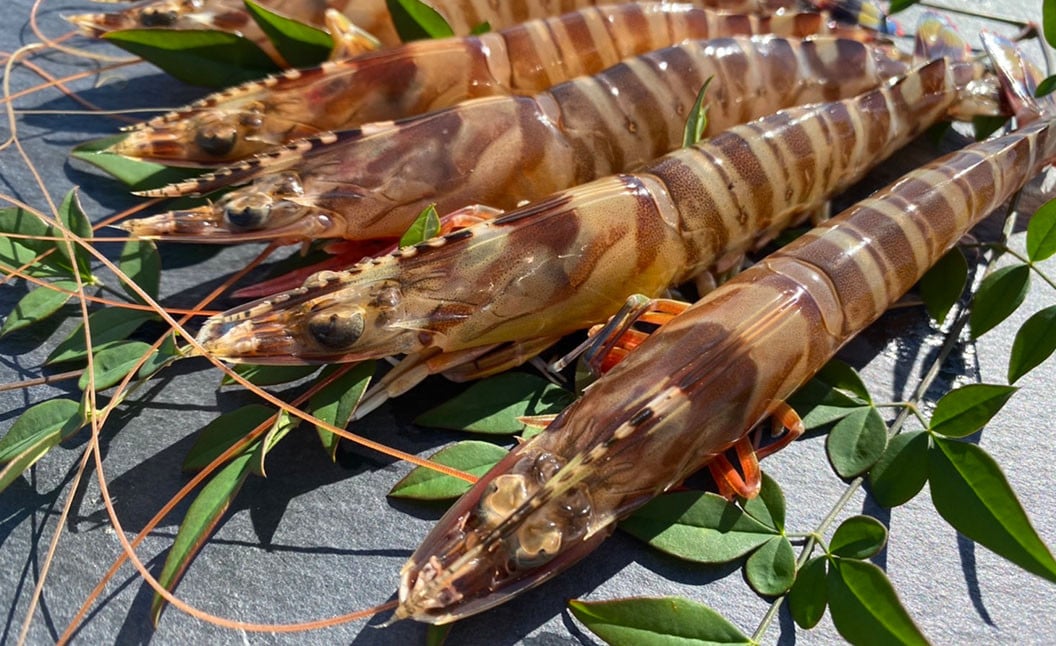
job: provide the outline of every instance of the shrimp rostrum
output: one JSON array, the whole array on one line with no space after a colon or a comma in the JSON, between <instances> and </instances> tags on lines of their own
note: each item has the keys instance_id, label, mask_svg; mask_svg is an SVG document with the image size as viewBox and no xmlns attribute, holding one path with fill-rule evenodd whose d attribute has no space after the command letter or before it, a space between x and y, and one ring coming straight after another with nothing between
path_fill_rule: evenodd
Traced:
<instances>
[{"instance_id":1,"label":"shrimp rostrum","mask_svg":"<svg viewBox=\"0 0 1056 646\"><path fill-rule=\"evenodd\" d=\"M478 99L404 121L368 124L362 128L303 140L201 178L143 194L160 197L203 192L250 181L204 207L127 221L121 225L136 236L207 242L226 242L263 239L290 242L327 238L362 240L400 237L421 210L432 203L442 214L475 204L501 210L613 173L631 170L681 145L685 120L700 89L710 77L708 135L792 105L852 96L906 70L894 48L827 36L805 41L768 37L692 41L632 58L593 76L572 80L532 96L501 96Z\"/></svg>"},{"instance_id":2,"label":"shrimp rostrum","mask_svg":"<svg viewBox=\"0 0 1056 646\"><path fill-rule=\"evenodd\" d=\"M208 319L198 337L208 352L220 358L257 363L336 362L408 354L365 398L359 414L408 389L431 371L467 379L522 361L559 337L608 318L633 292L656 296L666 288L713 270L723 271L784 228L809 216L834 194L861 178L869 169L948 113L979 101L953 78L960 65L942 57L910 72L893 83L850 99L785 110L657 159L632 175L611 176L555 195L492 220L361 263L344 272L320 272L297 288ZM495 350L500 360L484 367L482 353Z\"/></svg>"},{"instance_id":3,"label":"shrimp rostrum","mask_svg":"<svg viewBox=\"0 0 1056 646\"><path fill-rule=\"evenodd\" d=\"M460 101L492 95L536 93L579 76L596 73L624 59L691 39L767 33L783 36L800 37L830 31L829 15L816 12L793 12L767 16L719 13L685 4L632 3L583 9L554 18L537 19L483 35L426 40L326 63L313 69L295 70L219 92L186 107L136 126L109 152L173 164L220 164L239 160L273 146L325 131L349 129L370 122L403 118L454 105ZM852 30L840 27L841 36Z\"/></svg>"},{"instance_id":4,"label":"shrimp rostrum","mask_svg":"<svg viewBox=\"0 0 1056 646\"><path fill-rule=\"evenodd\" d=\"M828 361L842 345L877 318L904 293L971 228L1056 157L1053 122L1039 122L1014 133L954 152L913 172L747 270L668 322L587 390L584 396L555 420L546 431L514 449L445 515L402 570L397 616L441 624L479 612L549 578L593 549L614 529L615 522L651 498L679 484L688 475L738 442ZM994 37L983 37L998 59L1010 55ZM1026 106L1037 106L1029 89L1018 98Z\"/></svg>"}]
</instances>

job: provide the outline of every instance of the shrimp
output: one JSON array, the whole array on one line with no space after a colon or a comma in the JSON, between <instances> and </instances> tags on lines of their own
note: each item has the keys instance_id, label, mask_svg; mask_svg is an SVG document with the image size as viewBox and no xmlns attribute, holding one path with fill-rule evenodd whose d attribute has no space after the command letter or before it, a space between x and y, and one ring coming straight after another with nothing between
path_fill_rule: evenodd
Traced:
<instances>
[{"instance_id":1,"label":"shrimp","mask_svg":"<svg viewBox=\"0 0 1056 646\"><path fill-rule=\"evenodd\" d=\"M1055 123L1047 120L946 156L911 173L749 269L668 322L591 387L542 434L516 448L445 515L402 570L396 619L408 617L432 623L447 623L498 604L547 579L582 558L612 532L618 519L670 488L732 446L743 443L745 434L819 370L844 343L875 320L975 225L1056 158ZM1008 44L986 35L984 41L996 60L1009 55ZM1020 101L1034 106L1033 92L1022 92Z\"/></svg>"},{"instance_id":2,"label":"shrimp","mask_svg":"<svg viewBox=\"0 0 1056 646\"><path fill-rule=\"evenodd\" d=\"M906 69L893 49L840 38L820 38L808 41L760 37L692 41L629 59L594 76L575 79L537 95L486 97L401 122L368 124L362 128L303 140L201 178L142 194L154 197L207 192L223 186L255 180L202 207L128 221L121 226L136 236L207 242L230 242L267 239L290 243L323 238L362 240L399 237L423 208L432 203L444 214L475 203L502 210L611 173L630 170L681 145L686 117L706 79L714 77L709 94L708 133L714 133L788 106L855 95Z\"/></svg>"},{"instance_id":3,"label":"shrimp","mask_svg":"<svg viewBox=\"0 0 1056 646\"><path fill-rule=\"evenodd\" d=\"M296 70L222 91L183 108L133 127L127 136L109 149L113 153L171 164L206 165L239 160L276 145L329 130L349 129L369 122L404 118L451 106L468 99L494 95L533 94L581 75L594 74L622 60L689 39L768 33L795 38L834 30L827 15L817 12L783 13L766 17L718 13L684 4L643 3L586 8L558 17L529 21L506 29L477 36L425 40L352 58L328 62L314 69ZM852 30L842 26L840 36Z\"/></svg>"},{"instance_id":4,"label":"shrimp","mask_svg":"<svg viewBox=\"0 0 1056 646\"><path fill-rule=\"evenodd\" d=\"M259 44L267 43L268 39L248 14L242 0L146 0L122 11L73 15L67 18L86 33L97 37L114 30L142 28L155 28L179 30L206 29L236 32ZM428 4L437 10L457 35L467 35L475 28L486 23L492 28L503 28L531 19L556 15L587 6L617 2L617 0L567 0L544 2L521 0L507 0L501 3L482 0L431 0ZM384 47L401 44L384 0L263 0L260 4L296 20L322 27L325 23L324 15L327 8L339 10L357 27L373 35ZM736 13L757 12L771 12L796 6L797 0L698 0L699 5Z\"/></svg>"},{"instance_id":5,"label":"shrimp","mask_svg":"<svg viewBox=\"0 0 1056 646\"><path fill-rule=\"evenodd\" d=\"M657 159L634 174L612 176L571 189L485 222L358 264L343 272L319 272L298 288L235 309L206 321L198 337L207 351L222 359L260 363L346 362L399 354L408 355L364 397L358 416L412 387L428 374L440 371L463 380L492 373L529 358L560 337L608 318L633 292L656 296L666 288L712 271L724 271L738 264L742 254L765 243L784 228L805 218L830 198L946 114L981 102L954 79L961 66L940 58L906 74L896 82L850 99L785 110Z\"/></svg>"}]
</instances>

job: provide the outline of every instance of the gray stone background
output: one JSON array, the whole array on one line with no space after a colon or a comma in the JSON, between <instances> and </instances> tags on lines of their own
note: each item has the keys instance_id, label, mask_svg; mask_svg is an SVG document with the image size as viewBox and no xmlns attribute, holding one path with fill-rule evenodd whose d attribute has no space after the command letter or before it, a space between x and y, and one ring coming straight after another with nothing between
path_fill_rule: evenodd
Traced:
<instances>
[{"instance_id":1,"label":"gray stone background","mask_svg":"<svg viewBox=\"0 0 1056 646\"><path fill-rule=\"evenodd\" d=\"M399 568L441 513L441 509L388 501L383 494L411 467L355 448L344 449L339 464L330 463L318 448L314 430L291 434L268 459L268 479L253 478L178 589L179 597L202 610L249 622L302 621L345 613L388 600L396 587ZM1056 605L1052 586L966 540L939 519L925 492L906 506L887 512L860 490L841 514L872 513L890 527L891 542L875 561L885 568L911 615L934 643L1050 643L1056 640ZM598 642L565 610L568 598L599 600L638 595L681 595L711 606L751 635L770 604L750 591L736 566L706 567L677 562L619 532L591 556L558 579L454 628L450 644L553 644ZM217 390L220 374L202 362L187 362L165 372L110 421L103 434L104 474L126 534L131 537L187 479L178 468L197 430L218 413L249 403L253 398L237 390ZM86 439L83 435L55 450L0 497L0 642L16 640ZM291 635L248 633L218 629L170 608L155 631L148 620L151 591L126 564L109 585L76 637L82 643L333 643L392 644L424 641L425 627L407 621L381 630L362 621L318 632ZM54 201L79 184L88 213L97 220L136 202L117 183L67 159L71 146L115 132L119 121L90 113L52 88L16 100L18 136ZM1020 382L1021 390L976 440L998 460L1046 543L1056 545L1052 476L1055 362L1051 361ZM120 550L100 498L95 471L79 489L29 633L29 643L53 642ZM918 306L893 311L853 342L842 356L861 370L877 401L908 399L943 338ZM764 468L780 482L788 501L790 532L812 531L846 488L824 459L824 437L809 437L767 460ZM961 342L925 402L926 410L952 385L975 381L1003 383L1012 335L1031 313L1053 302L1053 292L1037 280L1027 302L1013 317L978 342ZM202 95L143 64L95 74L69 86L104 110L159 109L179 106ZM413 416L462 389L437 378L354 427L356 432L424 456L457 436L414 427ZM163 245L165 303L193 303L260 248L209 249ZM68 322L0 340L0 383L37 377L46 351L37 347L42 337L67 333ZM11 146L0 151L0 191L41 209L46 204L25 163ZM78 397L72 384L0 392L0 431L7 429L27 406L61 395ZM762 638L763 643L829 644L841 641L827 616L814 631L797 630L784 610ZM0 38L0 50L7 52L39 41L27 25L31 0L12 0ZM157 574L186 502L143 543L139 555ZM946 0L951 4L1020 19L1040 19L1040 2ZM39 16L44 33L55 37L68 31L60 16L99 5L63 0L44 3ZM49 49L31 59L59 76L94 69L95 63ZM0 287L0 314L6 314L25 290L21 286ZM24 68L15 68L9 79L15 91L37 84L40 79ZM957 17L966 36L988 24L1009 34L1010 27ZM917 163L931 153L920 146L886 167ZM120 52L76 39L68 44L119 57ZM1012 242L1023 248L1021 225ZM911 28L913 12L900 18Z\"/></svg>"}]
</instances>

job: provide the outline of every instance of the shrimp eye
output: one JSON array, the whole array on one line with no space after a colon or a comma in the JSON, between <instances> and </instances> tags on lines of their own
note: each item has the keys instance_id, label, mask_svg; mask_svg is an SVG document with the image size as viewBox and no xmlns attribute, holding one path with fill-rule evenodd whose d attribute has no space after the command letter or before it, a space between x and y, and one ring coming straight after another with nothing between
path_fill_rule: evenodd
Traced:
<instances>
[{"instance_id":1,"label":"shrimp eye","mask_svg":"<svg viewBox=\"0 0 1056 646\"><path fill-rule=\"evenodd\" d=\"M362 311L357 311L350 313L321 313L314 316L309 320L307 328L312 337L322 346L336 349L349 347L359 339L363 332L365 324Z\"/></svg>"},{"instance_id":2,"label":"shrimp eye","mask_svg":"<svg viewBox=\"0 0 1056 646\"><path fill-rule=\"evenodd\" d=\"M256 204L252 203L248 204L244 203L233 203L226 206L224 210L224 218L231 225L240 229L249 230L261 228L266 222L270 214L271 208L271 203Z\"/></svg>"},{"instance_id":3,"label":"shrimp eye","mask_svg":"<svg viewBox=\"0 0 1056 646\"><path fill-rule=\"evenodd\" d=\"M224 156L231 152L235 145L237 138L237 131L233 126L223 126L216 127L205 127L198 130L195 137L195 143L201 150L210 155L217 156Z\"/></svg>"},{"instance_id":4,"label":"shrimp eye","mask_svg":"<svg viewBox=\"0 0 1056 646\"><path fill-rule=\"evenodd\" d=\"M146 8L140 13L140 22L143 26L150 27L165 27L173 25L178 20L178 14L176 10L172 9Z\"/></svg>"}]
</instances>

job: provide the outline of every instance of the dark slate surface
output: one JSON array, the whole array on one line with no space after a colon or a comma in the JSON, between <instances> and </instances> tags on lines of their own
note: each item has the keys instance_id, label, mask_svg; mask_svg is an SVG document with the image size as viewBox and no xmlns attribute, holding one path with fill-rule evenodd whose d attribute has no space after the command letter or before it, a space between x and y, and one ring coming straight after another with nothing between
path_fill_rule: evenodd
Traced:
<instances>
[{"instance_id":1,"label":"dark slate surface","mask_svg":"<svg viewBox=\"0 0 1056 646\"><path fill-rule=\"evenodd\" d=\"M400 566L441 513L439 509L387 501L384 494L410 467L359 449L345 448L337 465L321 454L311 430L287 438L268 460L268 479L254 478L177 590L181 600L202 610L245 622L305 621L366 608L391 598ZM911 614L934 643L1048 643L1054 638L1056 605L1050 586L959 536L936 515L926 494L894 511L883 510L859 490L841 514L874 513L891 528L892 542L875 561L887 570ZM17 639L66 499L72 495L72 512L58 545L40 604L30 620L28 643L53 642L121 550L103 506L94 465L77 491L70 489L86 441L84 433L51 453L0 497L0 642ZM567 598L607 599L636 595L684 595L714 607L750 635L769 605L749 590L737 568L687 565L648 550L620 533L572 571L513 602L454 627L451 644L556 644L597 642L564 610ZM253 401L243 392L217 389L220 373L203 362L186 362L154 381L109 422L100 440L104 475L125 535L131 538L187 479L178 468L198 429L219 413ZM148 619L151 591L127 564L106 587L76 637L82 643L316 643L398 644L423 641L426 629L409 621L381 630L360 621L320 632L289 635L220 629L170 608L155 631ZM70 146L114 132L120 121L89 113L55 89L16 99L18 136L54 201L80 185L87 210L96 221L134 203L115 182L65 158ZM1056 368L1051 361L1021 382L1021 390L977 440L1000 462L1044 539L1055 545L1051 397ZM878 400L907 399L942 340L918 307L891 312L852 343L843 356L861 370ZM29 55L32 61L59 75L97 71L69 87L104 110L174 107L201 95L144 65L105 70L89 59L49 50ZM790 532L811 531L846 488L826 464L822 436L799 441L764 465L786 491ZM1004 381L1005 363L1015 329L1034 311L1053 302L1053 292L1038 281L1025 307L981 341L960 343L925 402L926 410L950 384ZM355 431L408 451L425 454L456 437L413 426L414 414L458 391L461 387L434 380L355 426ZM215 250L165 245L163 291L168 305L192 303L260 247ZM0 382L38 378L45 353L38 345L44 337L61 338L70 328L69 322L20 333L0 342ZM23 158L10 146L0 152L0 191L41 209L47 205ZM25 407L56 396L78 396L73 385L62 383L0 392L0 429L7 429ZM796 631L787 613L782 611L761 642L823 644L841 641L827 617L814 632ZM9 17L0 33L0 49L8 52L39 41L27 25L31 2L16 0L5 5ZM137 554L157 574L187 503L183 503L149 536ZM68 31L59 17L93 5L67 0L46 3L39 16L43 33L55 37ZM1038 18L1035 2L960 2L997 13ZM18 66L9 79L15 91L40 82L33 72ZM0 288L0 313L7 313L25 289L19 285ZM76 38L67 44L110 57L120 53ZM1012 241L1022 249L1022 231Z\"/></svg>"}]
</instances>

